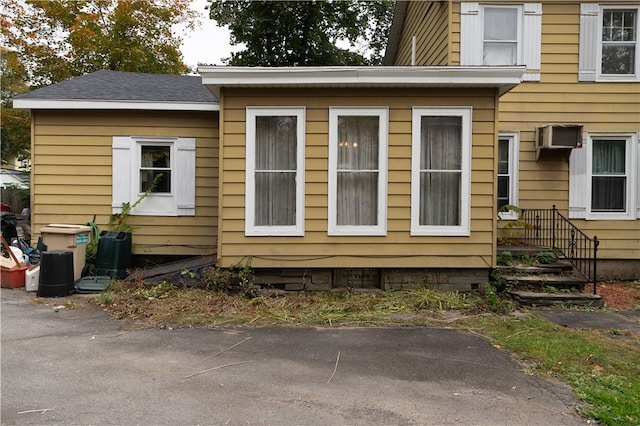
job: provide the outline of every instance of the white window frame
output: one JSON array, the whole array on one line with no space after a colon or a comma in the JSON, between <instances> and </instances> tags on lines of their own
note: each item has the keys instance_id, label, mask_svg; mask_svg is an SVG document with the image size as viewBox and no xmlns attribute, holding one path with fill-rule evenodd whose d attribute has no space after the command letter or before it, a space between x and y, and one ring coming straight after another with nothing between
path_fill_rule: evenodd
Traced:
<instances>
[{"instance_id":1,"label":"white window frame","mask_svg":"<svg viewBox=\"0 0 640 426\"><path fill-rule=\"evenodd\" d=\"M580 30L579 61L579 75L578 80L589 82L597 81L618 82L635 82L640 81L640 38L637 33L640 28L640 6L637 5L585 3L581 3ZM604 10L614 10L616 9L625 10L633 9L636 11L635 74L602 74L602 34L603 28Z\"/></svg>"},{"instance_id":2,"label":"white window frame","mask_svg":"<svg viewBox=\"0 0 640 426\"><path fill-rule=\"evenodd\" d=\"M460 2L461 19L460 28L460 66L483 66L484 18L484 8L493 7L513 7L518 8L518 65L525 65L527 69L523 76L523 81L540 81L541 55L542 3L523 3L519 5L502 4L498 2L493 2L489 4L482 4L478 2Z\"/></svg>"},{"instance_id":3,"label":"white window frame","mask_svg":"<svg viewBox=\"0 0 640 426\"><path fill-rule=\"evenodd\" d=\"M388 162L387 158L388 142L388 107L329 107L329 164L328 187L328 235L333 236L385 236L387 231L386 227L387 215L387 172ZM337 176L338 138L338 120L339 116L375 116L379 118L378 157L378 192L377 225L337 225Z\"/></svg>"},{"instance_id":4,"label":"white window frame","mask_svg":"<svg viewBox=\"0 0 640 426\"><path fill-rule=\"evenodd\" d=\"M518 65L523 63L523 46L522 33L523 17L522 6L512 5L503 5L493 4L491 5L485 5L481 6L482 33L481 33L483 48L483 58L484 56L484 43L489 42L495 43L495 40L485 40L484 36L485 34L484 27L485 29L485 13L487 9L512 9L516 11L517 20L516 33L516 64L496 64L494 65L513 66ZM488 66L495 66L493 65L485 65ZM484 64L484 58L483 60L483 66ZM514 40L509 41L513 42Z\"/></svg>"},{"instance_id":5,"label":"white window frame","mask_svg":"<svg viewBox=\"0 0 640 426\"><path fill-rule=\"evenodd\" d=\"M246 107L246 143L245 194L246 198L245 205L245 236L304 236L305 178L305 154L306 114L305 107L299 106L292 106L288 107ZM260 116L296 116L297 126L296 132L297 138L296 146L297 150L296 163L296 205L295 224L284 226L255 226L255 165L256 157L255 152L256 118Z\"/></svg>"},{"instance_id":6,"label":"white window frame","mask_svg":"<svg viewBox=\"0 0 640 426\"><path fill-rule=\"evenodd\" d=\"M471 187L471 151L472 129L472 107L413 107L412 116L412 167L411 190L411 236L470 236ZM459 116L462 120L461 182L460 195L460 224L453 226L420 225L420 178L421 120L422 116Z\"/></svg>"},{"instance_id":7,"label":"white window frame","mask_svg":"<svg viewBox=\"0 0 640 426\"><path fill-rule=\"evenodd\" d=\"M509 164L509 169L508 173L509 179L509 205L517 206L519 201L518 198L519 189L518 185L519 179L519 132L500 132L498 139L507 139L509 148L509 156L508 160ZM501 220L518 220L518 213L514 211L510 211L508 212L501 212L497 214Z\"/></svg>"},{"instance_id":8,"label":"white window frame","mask_svg":"<svg viewBox=\"0 0 640 426\"><path fill-rule=\"evenodd\" d=\"M570 204L569 212L570 218L592 220L634 220L640 218L640 207L639 203L640 191L640 173L638 169L640 150L638 146L638 132L585 132L582 148L572 150L570 161ZM593 212L591 199L592 183L593 140L608 140L626 140L625 167L627 183L626 194L626 204L624 212Z\"/></svg>"},{"instance_id":9,"label":"white window frame","mask_svg":"<svg viewBox=\"0 0 640 426\"><path fill-rule=\"evenodd\" d=\"M195 216L195 158L196 143L195 138L130 136L117 136L112 139L112 214L122 213L122 203L128 203L132 205L144 194L140 189L141 150L142 146L170 146L171 180L171 193L150 193L133 209L129 213L130 215L153 216Z\"/></svg>"}]
</instances>

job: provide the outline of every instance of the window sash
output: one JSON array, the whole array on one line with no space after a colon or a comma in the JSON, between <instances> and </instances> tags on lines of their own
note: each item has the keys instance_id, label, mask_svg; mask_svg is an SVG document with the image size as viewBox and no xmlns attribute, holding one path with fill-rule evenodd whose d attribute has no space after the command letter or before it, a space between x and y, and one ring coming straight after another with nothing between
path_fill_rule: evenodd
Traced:
<instances>
[{"instance_id":1,"label":"window sash","mask_svg":"<svg viewBox=\"0 0 640 426\"><path fill-rule=\"evenodd\" d=\"M638 67L640 63L638 40L638 16L639 8L624 6L618 7L607 6L599 9L597 32L597 39L593 41L597 43L597 74L604 80L623 80L630 79L637 80L640 76L638 72Z\"/></svg>"},{"instance_id":2,"label":"window sash","mask_svg":"<svg viewBox=\"0 0 640 426\"><path fill-rule=\"evenodd\" d=\"M277 108L247 107L246 130L246 182L245 235L249 236L292 235L303 235L304 231L304 111L304 107L285 107Z\"/></svg>"},{"instance_id":3,"label":"window sash","mask_svg":"<svg viewBox=\"0 0 640 426\"><path fill-rule=\"evenodd\" d=\"M520 16L521 12L520 8L516 7L495 7L483 6L483 65L517 65L519 61L519 52L520 38L519 34L521 26Z\"/></svg>"},{"instance_id":4,"label":"window sash","mask_svg":"<svg viewBox=\"0 0 640 426\"><path fill-rule=\"evenodd\" d=\"M170 145L153 145L144 143L139 145L140 151L139 173L140 179L139 192L144 193L151 188L151 193L158 194L172 194L171 179L172 172L171 163L171 153L172 149ZM155 181L155 186L152 187Z\"/></svg>"},{"instance_id":5,"label":"window sash","mask_svg":"<svg viewBox=\"0 0 640 426\"><path fill-rule=\"evenodd\" d=\"M470 151L471 129L471 108L444 108L414 107L412 123L412 196L411 235L469 235L470 201Z\"/></svg>"},{"instance_id":6,"label":"window sash","mask_svg":"<svg viewBox=\"0 0 640 426\"><path fill-rule=\"evenodd\" d=\"M386 235L386 195L388 119L388 108L359 108L331 107L330 112L329 127L329 212L328 235Z\"/></svg>"},{"instance_id":7,"label":"window sash","mask_svg":"<svg viewBox=\"0 0 640 426\"><path fill-rule=\"evenodd\" d=\"M627 141L623 139L621 140L609 139L592 139L591 186L591 212L626 212L627 208Z\"/></svg>"}]
</instances>

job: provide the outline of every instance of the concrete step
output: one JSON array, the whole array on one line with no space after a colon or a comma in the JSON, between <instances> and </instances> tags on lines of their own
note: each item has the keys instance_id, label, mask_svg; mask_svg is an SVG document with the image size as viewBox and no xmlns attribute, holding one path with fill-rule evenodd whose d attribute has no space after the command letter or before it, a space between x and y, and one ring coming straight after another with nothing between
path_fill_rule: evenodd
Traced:
<instances>
[{"instance_id":1,"label":"concrete step","mask_svg":"<svg viewBox=\"0 0 640 426\"><path fill-rule=\"evenodd\" d=\"M498 256L505 252L510 252L514 258L515 257L520 256L526 254L533 258L539 253L544 252L550 252L554 251L547 247L539 246L517 245L497 245L497 252Z\"/></svg>"},{"instance_id":2,"label":"concrete step","mask_svg":"<svg viewBox=\"0 0 640 426\"><path fill-rule=\"evenodd\" d=\"M560 289L566 289L577 288L582 289L588 281L582 278L572 276L550 275L544 274L540 275L537 274L533 275L502 275L502 278L506 280L509 283L517 287L534 288L538 288L542 289L548 286Z\"/></svg>"},{"instance_id":3,"label":"concrete step","mask_svg":"<svg viewBox=\"0 0 640 426\"><path fill-rule=\"evenodd\" d=\"M573 266L568 262L563 262L561 261L549 264L536 264L528 266L513 265L505 266L497 266L497 270L502 274L518 274L518 273L531 275L538 274L564 274L573 272Z\"/></svg>"},{"instance_id":4,"label":"concrete step","mask_svg":"<svg viewBox=\"0 0 640 426\"><path fill-rule=\"evenodd\" d=\"M526 306L560 306L564 305L581 306L591 306L601 308L604 304L601 296L592 294L582 293L552 292L554 293L542 292L536 292L515 290L509 292L510 297L519 303Z\"/></svg>"}]
</instances>

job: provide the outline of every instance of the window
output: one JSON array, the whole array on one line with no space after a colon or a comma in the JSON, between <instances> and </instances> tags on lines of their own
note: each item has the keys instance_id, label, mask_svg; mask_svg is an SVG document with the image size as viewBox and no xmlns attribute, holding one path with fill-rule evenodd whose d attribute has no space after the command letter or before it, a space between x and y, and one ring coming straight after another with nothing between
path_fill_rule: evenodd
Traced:
<instances>
[{"instance_id":1,"label":"window","mask_svg":"<svg viewBox=\"0 0 640 426\"><path fill-rule=\"evenodd\" d=\"M140 144L140 187L139 192L143 193L149 190L153 193L171 193L171 145L152 145Z\"/></svg>"},{"instance_id":2,"label":"window","mask_svg":"<svg viewBox=\"0 0 640 426\"><path fill-rule=\"evenodd\" d=\"M299 236L304 234L304 157L305 111L303 107L273 108L247 107L246 132L247 149L246 160L246 183L245 234L249 236L275 236L280 235Z\"/></svg>"},{"instance_id":3,"label":"window","mask_svg":"<svg viewBox=\"0 0 640 426\"><path fill-rule=\"evenodd\" d=\"M637 138L635 134L589 134L582 149L574 149L570 158L570 217L592 219L611 219L620 220L637 218L636 213L636 196L638 188L637 159Z\"/></svg>"},{"instance_id":4,"label":"window","mask_svg":"<svg viewBox=\"0 0 640 426\"><path fill-rule=\"evenodd\" d=\"M506 205L518 205L518 133L501 133L498 140L497 185L497 209L499 210ZM517 213L509 211L499 213L500 219L517 219Z\"/></svg>"},{"instance_id":5,"label":"window","mask_svg":"<svg viewBox=\"0 0 640 426\"><path fill-rule=\"evenodd\" d=\"M598 3L582 3L581 7L580 30L579 81L636 81L640 79L638 69L640 62L638 51L638 16L640 8L634 5L618 6L609 5L601 7Z\"/></svg>"},{"instance_id":6,"label":"window","mask_svg":"<svg viewBox=\"0 0 640 426\"><path fill-rule=\"evenodd\" d=\"M520 15L518 7L487 7L483 7L483 65L515 65L519 63L518 51L519 39L519 19Z\"/></svg>"},{"instance_id":7,"label":"window","mask_svg":"<svg viewBox=\"0 0 640 426\"><path fill-rule=\"evenodd\" d=\"M602 9L601 60L601 74L606 75L634 75L636 71L637 18L637 11L630 9Z\"/></svg>"},{"instance_id":8,"label":"window","mask_svg":"<svg viewBox=\"0 0 640 426\"><path fill-rule=\"evenodd\" d=\"M471 135L471 108L440 108L414 107L412 122L412 144L411 235L470 235L470 157Z\"/></svg>"},{"instance_id":9,"label":"window","mask_svg":"<svg viewBox=\"0 0 640 426\"><path fill-rule=\"evenodd\" d=\"M386 235L387 140L388 114L387 108L337 108L330 108L329 125L329 220L328 231L329 235Z\"/></svg>"},{"instance_id":10,"label":"window","mask_svg":"<svg viewBox=\"0 0 640 426\"><path fill-rule=\"evenodd\" d=\"M112 213L121 213L123 203L134 203L151 188L150 194L129 214L138 215L179 216L195 216L195 138L140 137L113 137L112 154Z\"/></svg>"},{"instance_id":11,"label":"window","mask_svg":"<svg viewBox=\"0 0 640 426\"><path fill-rule=\"evenodd\" d=\"M460 65L498 65L502 66L525 65L527 69L523 77L527 81L540 81L541 37L542 7L540 3L525 3L520 6L494 4L483 5L475 2L461 2L460 42Z\"/></svg>"}]
</instances>

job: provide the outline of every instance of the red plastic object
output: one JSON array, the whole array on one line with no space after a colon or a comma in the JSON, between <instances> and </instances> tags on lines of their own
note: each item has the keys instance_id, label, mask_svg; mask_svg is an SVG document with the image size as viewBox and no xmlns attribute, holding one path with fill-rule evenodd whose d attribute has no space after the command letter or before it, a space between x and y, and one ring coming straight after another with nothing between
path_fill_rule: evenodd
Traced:
<instances>
[{"instance_id":1,"label":"red plastic object","mask_svg":"<svg viewBox=\"0 0 640 426\"><path fill-rule=\"evenodd\" d=\"M25 271L31 267L29 266L23 266L25 267L10 268L0 268L0 284L2 288L16 288L25 286Z\"/></svg>"}]
</instances>

